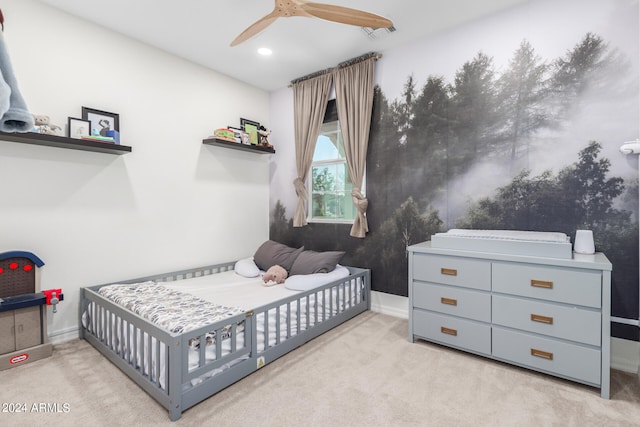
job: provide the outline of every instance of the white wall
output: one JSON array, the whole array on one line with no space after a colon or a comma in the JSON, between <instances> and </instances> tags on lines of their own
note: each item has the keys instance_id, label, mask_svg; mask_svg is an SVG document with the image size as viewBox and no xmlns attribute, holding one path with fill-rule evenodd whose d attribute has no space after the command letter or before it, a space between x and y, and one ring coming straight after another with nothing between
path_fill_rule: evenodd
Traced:
<instances>
[{"instance_id":1,"label":"white wall","mask_svg":"<svg viewBox=\"0 0 640 427\"><path fill-rule=\"evenodd\" d=\"M84 286L232 260L252 255L256 247L268 237L269 156L202 145L201 141L216 128L239 123L240 117L250 117L268 125L269 95L263 91L83 21L31 0L4 0L1 7L6 20L4 36L20 87L31 112L50 115L53 123L66 127L67 117L80 117L83 106L119 113L122 144L132 146L133 152L121 156L28 145L0 141L0 180L3 188L0 200L0 252L23 249L37 254L46 264L41 270L42 289L62 287L65 299L54 316L49 314L49 332L52 339L77 329L79 289Z\"/></svg>"},{"instance_id":2,"label":"white wall","mask_svg":"<svg viewBox=\"0 0 640 427\"><path fill-rule=\"evenodd\" d=\"M277 194L289 196L279 198L284 205L288 219L293 217L297 199L293 182L297 178L295 154L295 138L293 118L294 114L293 103L293 90L289 88L284 88L270 93L270 110L271 114L270 121L272 134L270 140L276 150L270 173L270 184L272 189L277 189ZM272 197L270 201L270 212L272 213L278 198Z\"/></svg>"}]
</instances>

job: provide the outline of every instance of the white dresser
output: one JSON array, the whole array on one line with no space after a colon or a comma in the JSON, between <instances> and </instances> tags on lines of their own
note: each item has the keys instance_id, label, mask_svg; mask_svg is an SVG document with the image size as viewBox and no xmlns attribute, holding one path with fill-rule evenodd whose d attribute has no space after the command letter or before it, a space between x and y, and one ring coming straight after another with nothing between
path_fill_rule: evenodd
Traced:
<instances>
[{"instance_id":1,"label":"white dresser","mask_svg":"<svg viewBox=\"0 0 640 427\"><path fill-rule=\"evenodd\" d=\"M548 258L481 252L431 248L431 241L409 246L409 340L424 339L600 388L602 397L609 399L610 371L610 320L611 264L603 253L588 255L574 254L572 259Z\"/></svg>"}]
</instances>

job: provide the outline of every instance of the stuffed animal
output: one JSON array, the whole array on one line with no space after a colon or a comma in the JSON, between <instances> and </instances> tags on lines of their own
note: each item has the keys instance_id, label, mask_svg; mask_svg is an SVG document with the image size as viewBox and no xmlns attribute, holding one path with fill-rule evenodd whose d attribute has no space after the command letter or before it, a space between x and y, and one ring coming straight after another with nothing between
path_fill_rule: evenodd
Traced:
<instances>
[{"instance_id":1,"label":"stuffed animal","mask_svg":"<svg viewBox=\"0 0 640 427\"><path fill-rule=\"evenodd\" d=\"M34 127L33 132L44 134L53 135L57 135L56 130L61 130L61 127L54 124L50 123L50 117L46 115L39 115L33 114L34 122Z\"/></svg>"},{"instance_id":2,"label":"stuffed animal","mask_svg":"<svg viewBox=\"0 0 640 427\"><path fill-rule=\"evenodd\" d=\"M268 136L270 135L271 131L267 130L264 126L260 126L259 131L258 129L259 139L259 145L268 147L272 147L272 146L268 141Z\"/></svg>"},{"instance_id":3,"label":"stuffed animal","mask_svg":"<svg viewBox=\"0 0 640 427\"><path fill-rule=\"evenodd\" d=\"M276 284L280 284L284 283L288 275L288 271L279 265L274 265L269 268L264 274L262 278L265 286L272 286Z\"/></svg>"}]
</instances>

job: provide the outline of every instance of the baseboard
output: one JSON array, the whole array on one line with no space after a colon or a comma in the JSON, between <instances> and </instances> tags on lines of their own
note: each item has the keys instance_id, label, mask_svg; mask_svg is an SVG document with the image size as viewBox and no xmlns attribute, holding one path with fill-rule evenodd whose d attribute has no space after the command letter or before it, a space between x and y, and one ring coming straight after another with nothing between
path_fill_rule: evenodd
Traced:
<instances>
[{"instance_id":1,"label":"baseboard","mask_svg":"<svg viewBox=\"0 0 640 427\"><path fill-rule=\"evenodd\" d=\"M401 296L375 291L371 291L371 310L377 312L388 315L408 319L408 298Z\"/></svg>"},{"instance_id":2,"label":"baseboard","mask_svg":"<svg viewBox=\"0 0 640 427\"><path fill-rule=\"evenodd\" d=\"M617 338L611 338L611 368L627 372L640 374L640 342L633 341ZM370 310L384 314L402 318L408 318L408 298L401 296L375 291L371 291L371 298L372 302Z\"/></svg>"},{"instance_id":3,"label":"baseboard","mask_svg":"<svg viewBox=\"0 0 640 427\"><path fill-rule=\"evenodd\" d=\"M58 331L50 331L49 336L49 342L52 344L59 344L79 338L79 327L73 327L64 330Z\"/></svg>"},{"instance_id":4,"label":"baseboard","mask_svg":"<svg viewBox=\"0 0 640 427\"><path fill-rule=\"evenodd\" d=\"M640 374L640 342L611 337L611 366L612 368L627 372Z\"/></svg>"}]
</instances>

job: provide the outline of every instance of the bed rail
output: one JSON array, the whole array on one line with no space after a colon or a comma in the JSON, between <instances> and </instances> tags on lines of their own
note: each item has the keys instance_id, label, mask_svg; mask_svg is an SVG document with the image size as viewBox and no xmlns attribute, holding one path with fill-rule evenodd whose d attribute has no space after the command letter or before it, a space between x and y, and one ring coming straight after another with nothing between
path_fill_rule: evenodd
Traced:
<instances>
[{"instance_id":1,"label":"bed rail","mask_svg":"<svg viewBox=\"0 0 640 427\"><path fill-rule=\"evenodd\" d=\"M311 290L297 294L295 300L284 303L276 302L254 309L252 321L255 325L255 336L253 344L253 351L261 365L267 364L290 351L362 312L370 309L370 270L348 267L351 274L346 278L340 279Z\"/></svg>"},{"instance_id":2,"label":"bed rail","mask_svg":"<svg viewBox=\"0 0 640 427\"><path fill-rule=\"evenodd\" d=\"M370 308L370 270L348 267L351 275L312 290L296 294L294 298L269 304L181 334L171 334L143 318L98 294L100 287L115 283L81 288L81 335L150 395L169 411L170 420L178 420L182 412L288 352L345 321ZM127 284L149 281L166 282L232 271L235 263L231 262L117 282ZM215 339L207 345L200 345L210 339L215 331Z\"/></svg>"}]
</instances>

